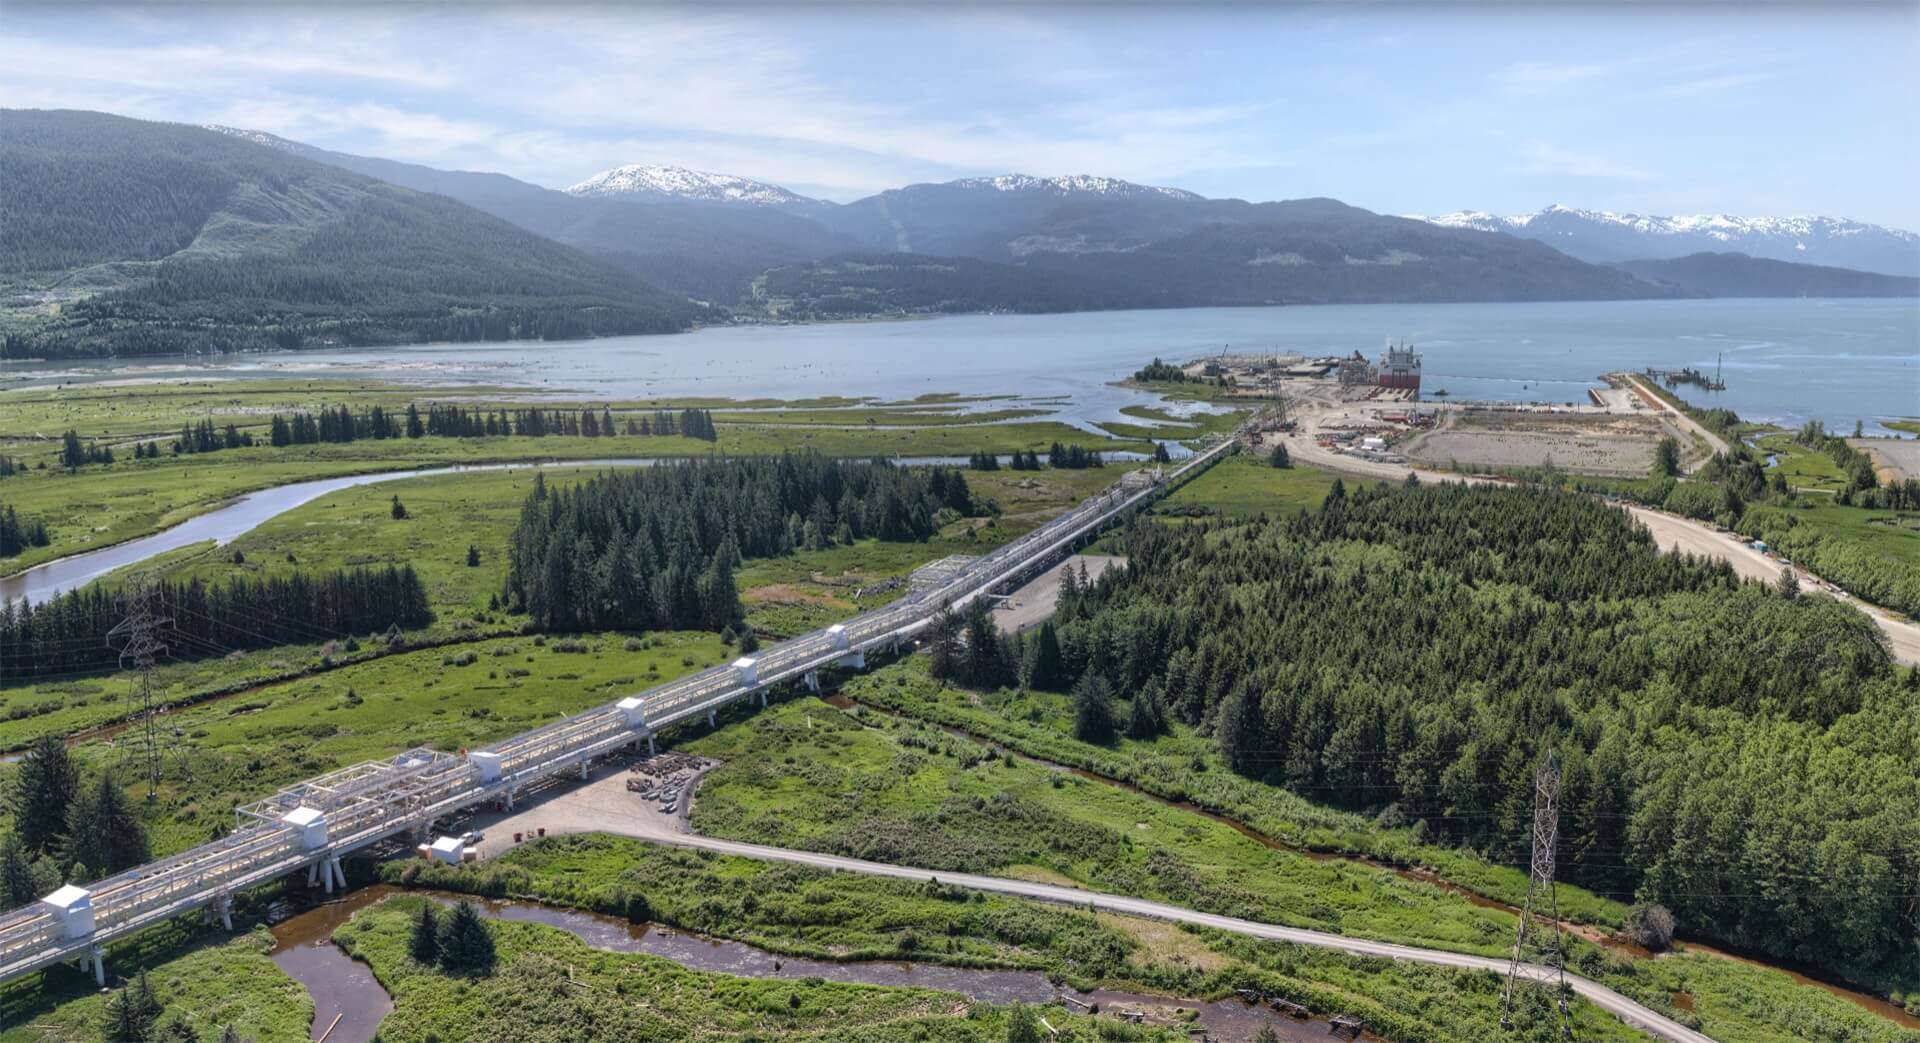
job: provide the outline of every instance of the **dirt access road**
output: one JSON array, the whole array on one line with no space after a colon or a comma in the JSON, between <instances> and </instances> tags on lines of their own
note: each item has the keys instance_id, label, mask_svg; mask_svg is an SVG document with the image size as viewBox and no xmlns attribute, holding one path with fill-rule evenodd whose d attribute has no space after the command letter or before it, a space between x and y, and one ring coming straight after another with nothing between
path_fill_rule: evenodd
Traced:
<instances>
[{"instance_id":1,"label":"dirt access road","mask_svg":"<svg viewBox=\"0 0 1920 1043\"><path fill-rule=\"evenodd\" d=\"M657 801L627 791L625 761L601 765L584 783L567 778L521 800L516 812L477 814L472 825L487 834L479 847L483 858L513 848L512 833L532 834L542 827L551 835L601 832L716 853L912 881L932 880L983 891L1160 920L1204 926L1258 938L1410 962L1506 973L1508 960L1372 941L1200 912L1183 907L1062 886L974 874L944 872L707 837L693 832L686 817L695 784L688 783L674 813L660 813ZM1670 1043L1715 1043L1709 1036L1688 1028L1596 982L1569 973L1566 980L1577 993L1626 1024Z\"/></svg>"},{"instance_id":2,"label":"dirt access road","mask_svg":"<svg viewBox=\"0 0 1920 1043\"><path fill-rule=\"evenodd\" d=\"M1664 416L1704 442L1710 448L1707 457L1694 462L1687 470L1690 474L1717 453L1730 453L1730 448L1724 439L1709 430L1685 413L1671 406L1644 383L1640 376L1631 373L1623 375L1634 387L1645 403L1649 412Z\"/></svg>"},{"instance_id":3,"label":"dirt access road","mask_svg":"<svg viewBox=\"0 0 1920 1043\"><path fill-rule=\"evenodd\" d=\"M1648 529L1661 549L1728 561L1741 576L1766 582L1776 581L1785 566L1748 546L1743 538L1697 521L1638 506L1628 506L1625 510ZM1403 481L1410 472L1422 482L1467 482L1475 484L1513 484L1506 482L1416 469L1403 465L1361 459L1322 448L1310 434L1284 438L1292 459L1327 470L1395 482ZM1873 619L1888 639L1889 648L1897 662L1920 666L1920 625L1852 596L1804 569L1793 566L1803 589L1818 590L1853 605ZM1271 435L1262 446L1271 445Z\"/></svg>"}]
</instances>

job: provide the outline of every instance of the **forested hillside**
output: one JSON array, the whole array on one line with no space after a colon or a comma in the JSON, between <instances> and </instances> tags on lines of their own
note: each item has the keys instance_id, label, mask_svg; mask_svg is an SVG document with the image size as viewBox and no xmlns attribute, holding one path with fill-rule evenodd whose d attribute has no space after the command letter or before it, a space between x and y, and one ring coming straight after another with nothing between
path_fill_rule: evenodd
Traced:
<instances>
[{"instance_id":1,"label":"forested hillside","mask_svg":"<svg viewBox=\"0 0 1920 1043\"><path fill-rule=\"evenodd\" d=\"M822 319L905 313L952 313L1006 310L1025 314L1122 308L1139 304L1139 297L1120 288L1070 274L1043 272L982 260L897 254L845 254L817 262L772 268L753 283L754 301L783 317Z\"/></svg>"},{"instance_id":2,"label":"forested hillside","mask_svg":"<svg viewBox=\"0 0 1920 1043\"><path fill-rule=\"evenodd\" d=\"M1843 268L1757 258L1738 253L1702 252L1679 258L1623 261L1617 266L1650 281L1673 287L1681 293L1719 297L1909 297L1920 295L1920 278L1876 273Z\"/></svg>"},{"instance_id":3,"label":"forested hillside","mask_svg":"<svg viewBox=\"0 0 1920 1043\"><path fill-rule=\"evenodd\" d=\"M1124 539L1131 565L1061 599L1061 676L1098 675L1151 720L1159 714L1211 731L1232 769L1523 866L1534 769L1544 748L1555 748L1564 766L1561 875L1601 894L1670 906L1682 931L1856 975L1909 980L1920 968L1920 928L1911 894L1920 858L1920 691L1896 672L1873 624L1838 601L1738 583L1727 568L1664 555L1620 512L1581 495L1447 486L1443 488L1334 490L1320 512L1237 524L1136 525Z\"/></svg>"},{"instance_id":4,"label":"forested hillside","mask_svg":"<svg viewBox=\"0 0 1920 1043\"><path fill-rule=\"evenodd\" d=\"M0 283L13 288L5 357L109 355L457 340L548 338L682 330L697 313L695 305L649 286L631 274L446 198L402 189L242 139L196 128L131 120L93 113L8 110L0 122Z\"/></svg>"}]
</instances>

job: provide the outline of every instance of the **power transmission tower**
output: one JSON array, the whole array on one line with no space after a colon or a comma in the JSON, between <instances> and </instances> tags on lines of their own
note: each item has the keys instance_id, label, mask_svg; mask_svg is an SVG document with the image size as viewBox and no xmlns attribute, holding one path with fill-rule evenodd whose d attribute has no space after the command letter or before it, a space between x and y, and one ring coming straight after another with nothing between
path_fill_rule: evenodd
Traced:
<instances>
[{"instance_id":1,"label":"power transmission tower","mask_svg":"<svg viewBox=\"0 0 1920 1043\"><path fill-rule=\"evenodd\" d=\"M1537 992L1551 989L1551 1002L1557 1009L1561 1037L1572 1038L1554 879L1557 842L1560 774L1555 753L1548 748L1537 771L1531 831L1532 850L1530 878L1502 999L1502 1028L1512 1029L1515 1003L1523 989Z\"/></svg>"},{"instance_id":2,"label":"power transmission tower","mask_svg":"<svg viewBox=\"0 0 1920 1043\"><path fill-rule=\"evenodd\" d=\"M149 574L141 573L118 598L123 618L107 634L108 645L118 651L121 669L139 671L134 687L140 702L145 742L146 773L149 785L148 800L155 800L161 772L161 753L158 727L154 671L158 656L167 650L159 634L172 621L161 615L160 592Z\"/></svg>"}]
</instances>

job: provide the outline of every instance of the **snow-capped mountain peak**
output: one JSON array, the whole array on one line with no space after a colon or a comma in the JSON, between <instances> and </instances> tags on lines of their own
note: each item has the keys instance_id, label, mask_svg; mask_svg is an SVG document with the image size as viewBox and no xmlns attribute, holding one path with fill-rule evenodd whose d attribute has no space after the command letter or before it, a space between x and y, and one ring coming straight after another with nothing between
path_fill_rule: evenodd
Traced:
<instances>
[{"instance_id":1,"label":"snow-capped mountain peak","mask_svg":"<svg viewBox=\"0 0 1920 1043\"><path fill-rule=\"evenodd\" d=\"M308 150L307 146L261 131L209 123L200 125L202 129L247 141L252 143L296 154L301 154Z\"/></svg>"},{"instance_id":2,"label":"snow-capped mountain peak","mask_svg":"<svg viewBox=\"0 0 1920 1043\"><path fill-rule=\"evenodd\" d=\"M1434 216L1407 215L1442 226L1506 233L1544 241L1577 258L1592 261L1671 258L1702 251L1734 251L1756 257L1813 263L1900 275L1920 272L1920 234L1846 219L1820 216L1646 215L1552 205L1530 214L1504 216L1469 210Z\"/></svg>"},{"instance_id":3,"label":"snow-capped mountain peak","mask_svg":"<svg viewBox=\"0 0 1920 1043\"><path fill-rule=\"evenodd\" d=\"M732 175L704 172L671 165L632 164L604 171L567 188L568 194L585 197L619 197L666 198L704 202L738 203L763 206L782 206L807 202L806 198L774 185Z\"/></svg>"},{"instance_id":4,"label":"snow-capped mountain peak","mask_svg":"<svg viewBox=\"0 0 1920 1043\"><path fill-rule=\"evenodd\" d=\"M1071 175L1040 177L1022 174L1007 174L998 176L961 179L955 185L971 188L987 188L1004 192L1044 191L1059 195L1087 194L1121 198L1160 197L1187 200L1202 198L1196 194L1175 188L1142 185L1114 178L1091 175Z\"/></svg>"}]
</instances>

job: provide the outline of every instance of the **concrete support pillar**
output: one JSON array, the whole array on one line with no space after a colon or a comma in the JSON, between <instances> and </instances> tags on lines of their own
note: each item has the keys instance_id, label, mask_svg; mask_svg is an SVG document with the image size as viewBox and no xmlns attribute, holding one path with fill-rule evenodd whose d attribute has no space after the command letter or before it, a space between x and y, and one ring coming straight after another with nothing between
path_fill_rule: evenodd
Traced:
<instances>
[{"instance_id":1,"label":"concrete support pillar","mask_svg":"<svg viewBox=\"0 0 1920 1043\"><path fill-rule=\"evenodd\" d=\"M768 706L768 694L766 688L761 688L758 693L760 705L763 709Z\"/></svg>"},{"instance_id":2,"label":"concrete support pillar","mask_svg":"<svg viewBox=\"0 0 1920 1043\"><path fill-rule=\"evenodd\" d=\"M347 891L347 882L345 878L339 855L335 854L330 859L331 870L335 881L342 892Z\"/></svg>"},{"instance_id":3,"label":"concrete support pillar","mask_svg":"<svg viewBox=\"0 0 1920 1043\"><path fill-rule=\"evenodd\" d=\"M318 866L324 892L329 895L333 893L334 885L331 862L323 857Z\"/></svg>"},{"instance_id":4,"label":"concrete support pillar","mask_svg":"<svg viewBox=\"0 0 1920 1043\"><path fill-rule=\"evenodd\" d=\"M104 968L104 951L102 946L96 944L91 947L92 963L97 986L104 987L106 983Z\"/></svg>"},{"instance_id":5,"label":"concrete support pillar","mask_svg":"<svg viewBox=\"0 0 1920 1043\"><path fill-rule=\"evenodd\" d=\"M820 690L820 685L816 671L809 670L804 676L803 683L807 689L817 694Z\"/></svg>"},{"instance_id":6,"label":"concrete support pillar","mask_svg":"<svg viewBox=\"0 0 1920 1043\"><path fill-rule=\"evenodd\" d=\"M581 781L587 780L589 776L589 766L587 758L582 758L578 765L578 774Z\"/></svg>"},{"instance_id":7,"label":"concrete support pillar","mask_svg":"<svg viewBox=\"0 0 1920 1043\"><path fill-rule=\"evenodd\" d=\"M514 810L514 787L509 786L505 792L505 806L508 811Z\"/></svg>"},{"instance_id":8,"label":"concrete support pillar","mask_svg":"<svg viewBox=\"0 0 1920 1043\"><path fill-rule=\"evenodd\" d=\"M710 730L717 727L717 715L715 711L709 709L708 716Z\"/></svg>"},{"instance_id":9,"label":"concrete support pillar","mask_svg":"<svg viewBox=\"0 0 1920 1043\"><path fill-rule=\"evenodd\" d=\"M314 887L318 882L318 877L319 863L309 863L307 875L307 887Z\"/></svg>"},{"instance_id":10,"label":"concrete support pillar","mask_svg":"<svg viewBox=\"0 0 1920 1043\"><path fill-rule=\"evenodd\" d=\"M231 917L232 905L231 895L222 895L215 900L215 908L224 929L228 931L233 930Z\"/></svg>"},{"instance_id":11,"label":"concrete support pillar","mask_svg":"<svg viewBox=\"0 0 1920 1043\"><path fill-rule=\"evenodd\" d=\"M648 752L648 756L651 757L655 755L655 740L653 735L650 731L646 738Z\"/></svg>"}]
</instances>

